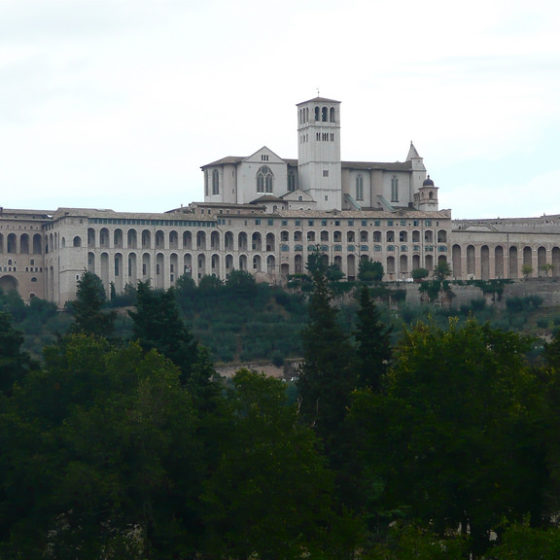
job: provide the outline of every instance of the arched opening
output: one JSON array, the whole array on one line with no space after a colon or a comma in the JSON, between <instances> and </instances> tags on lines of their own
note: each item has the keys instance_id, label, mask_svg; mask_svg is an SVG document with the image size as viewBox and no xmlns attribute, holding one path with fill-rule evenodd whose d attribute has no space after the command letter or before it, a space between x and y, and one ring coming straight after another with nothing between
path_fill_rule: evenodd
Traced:
<instances>
[{"instance_id":1,"label":"arched opening","mask_svg":"<svg viewBox=\"0 0 560 560\"><path fill-rule=\"evenodd\" d=\"M255 255L253 258L253 265L252 265L254 273L255 272L260 272L261 270L261 258L259 255Z\"/></svg>"},{"instance_id":2,"label":"arched opening","mask_svg":"<svg viewBox=\"0 0 560 560\"><path fill-rule=\"evenodd\" d=\"M73 247L77 248L81 247L81 240L80 236L75 236L73 239Z\"/></svg>"},{"instance_id":3,"label":"arched opening","mask_svg":"<svg viewBox=\"0 0 560 560\"><path fill-rule=\"evenodd\" d=\"M229 253L226 257L225 263L226 267L226 275L229 275L233 270L234 265L233 256Z\"/></svg>"},{"instance_id":4,"label":"arched opening","mask_svg":"<svg viewBox=\"0 0 560 560\"><path fill-rule=\"evenodd\" d=\"M137 247L137 233L135 229L129 229L127 233L127 244L128 248L136 249Z\"/></svg>"},{"instance_id":5,"label":"arched opening","mask_svg":"<svg viewBox=\"0 0 560 560\"><path fill-rule=\"evenodd\" d=\"M7 253L16 253L17 249L16 239L16 235L12 233L10 233L7 238Z\"/></svg>"},{"instance_id":6,"label":"arched opening","mask_svg":"<svg viewBox=\"0 0 560 560\"><path fill-rule=\"evenodd\" d=\"M560 248L556 247L553 247L551 254L552 262L552 273L553 277L557 277L560 276Z\"/></svg>"},{"instance_id":7,"label":"arched opening","mask_svg":"<svg viewBox=\"0 0 560 560\"><path fill-rule=\"evenodd\" d=\"M183 248L188 250L192 250L192 235L190 231L186 231L184 232L183 233Z\"/></svg>"},{"instance_id":8,"label":"arched opening","mask_svg":"<svg viewBox=\"0 0 560 560\"><path fill-rule=\"evenodd\" d=\"M467 248L467 275L471 275L474 276L475 274L475 249L473 245L468 245Z\"/></svg>"},{"instance_id":9,"label":"arched opening","mask_svg":"<svg viewBox=\"0 0 560 560\"><path fill-rule=\"evenodd\" d=\"M519 273L518 260L518 254L517 247L513 246L509 248L509 278L518 278Z\"/></svg>"},{"instance_id":10,"label":"arched opening","mask_svg":"<svg viewBox=\"0 0 560 560\"><path fill-rule=\"evenodd\" d=\"M100 247L104 248L108 248L109 246L109 230L106 228L102 228L100 231Z\"/></svg>"},{"instance_id":11,"label":"arched opening","mask_svg":"<svg viewBox=\"0 0 560 560\"><path fill-rule=\"evenodd\" d=\"M41 254L42 252L42 239L40 234L35 234L33 237L33 253L36 254Z\"/></svg>"},{"instance_id":12,"label":"arched opening","mask_svg":"<svg viewBox=\"0 0 560 560\"><path fill-rule=\"evenodd\" d=\"M254 232L252 236L252 250L255 251L261 251L262 249L262 245L261 234L257 232Z\"/></svg>"},{"instance_id":13,"label":"arched opening","mask_svg":"<svg viewBox=\"0 0 560 560\"><path fill-rule=\"evenodd\" d=\"M425 260L425 268L429 271L433 271L433 256L431 255L426 255Z\"/></svg>"},{"instance_id":14,"label":"arched opening","mask_svg":"<svg viewBox=\"0 0 560 560\"><path fill-rule=\"evenodd\" d=\"M157 230L155 236L155 245L156 249L164 249L164 232L161 230Z\"/></svg>"},{"instance_id":15,"label":"arched opening","mask_svg":"<svg viewBox=\"0 0 560 560\"><path fill-rule=\"evenodd\" d=\"M295 256L294 263L294 270L295 274L302 274L303 272L303 260L302 255L299 254Z\"/></svg>"},{"instance_id":16,"label":"arched opening","mask_svg":"<svg viewBox=\"0 0 560 560\"><path fill-rule=\"evenodd\" d=\"M504 251L502 246L496 246L495 249L494 261L495 267L495 278L504 278Z\"/></svg>"},{"instance_id":17,"label":"arched opening","mask_svg":"<svg viewBox=\"0 0 560 560\"><path fill-rule=\"evenodd\" d=\"M206 259L204 254L199 254L197 259L198 271L198 279L199 279L206 275Z\"/></svg>"},{"instance_id":18,"label":"arched opening","mask_svg":"<svg viewBox=\"0 0 560 560\"><path fill-rule=\"evenodd\" d=\"M170 284L174 284L176 279L179 272L178 262L178 258L177 254L173 253L170 255L169 274L169 278Z\"/></svg>"},{"instance_id":19,"label":"arched opening","mask_svg":"<svg viewBox=\"0 0 560 560\"><path fill-rule=\"evenodd\" d=\"M438 243L446 243L447 241L447 234L446 230L439 230L437 235L438 237Z\"/></svg>"},{"instance_id":20,"label":"arched opening","mask_svg":"<svg viewBox=\"0 0 560 560\"><path fill-rule=\"evenodd\" d=\"M177 231L172 230L169 234L169 248L172 249L178 249L178 235Z\"/></svg>"},{"instance_id":21,"label":"arched opening","mask_svg":"<svg viewBox=\"0 0 560 560\"><path fill-rule=\"evenodd\" d=\"M242 251L246 251L248 246L247 235L245 232L241 232L238 236L238 250Z\"/></svg>"},{"instance_id":22,"label":"arched opening","mask_svg":"<svg viewBox=\"0 0 560 560\"><path fill-rule=\"evenodd\" d=\"M400 255L399 262L399 270L401 277L405 277L408 273L408 259L407 255Z\"/></svg>"},{"instance_id":23,"label":"arched opening","mask_svg":"<svg viewBox=\"0 0 560 560\"><path fill-rule=\"evenodd\" d=\"M269 232L266 236L266 251L271 252L271 251L275 251L275 238L274 234L270 233Z\"/></svg>"},{"instance_id":24,"label":"arched opening","mask_svg":"<svg viewBox=\"0 0 560 560\"><path fill-rule=\"evenodd\" d=\"M116 293L121 293L123 288L123 258L121 253L116 253L114 257L114 284Z\"/></svg>"},{"instance_id":25,"label":"arched opening","mask_svg":"<svg viewBox=\"0 0 560 560\"><path fill-rule=\"evenodd\" d=\"M130 253L128 256L128 281L135 285L137 281L137 257L135 253Z\"/></svg>"},{"instance_id":26,"label":"arched opening","mask_svg":"<svg viewBox=\"0 0 560 560\"><path fill-rule=\"evenodd\" d=\"M206 235L204 231L198 231L196 240L197 242L197 250L206 250Z\"/></svg>"},{"instance_id":27,"label":"arched opening","mask_svg":"<svg viewBox=\"0 0 560 560\"><path fill-rule=\"evenodd\" d=\"M123 233L121 229L115 229L114 232L114 247L117 248L122 248L123 244Z\"/></svg>"},{"instance_id":28,"label":"arched opening","mask_svg":"<svg viewBox=\"0 0 560 560\"><path fill-rule=\"evenodd\" d=\"M88 272L93 273L95 273L95 256L93 252L88 252Z\"/></svg>"},{"instance_id":29,"label":"arched opening","mask_svg":"<svg viewBox=\"0 0 560 560\"><path fill-rule=\"evenodd\" d=\"M151 263L150 254L145 252L142 256L142 280L145 281L151 276Z\"/></svg>"},{"instance_id":30,"label":"arched opening","mask_svg":"<svg viewBox=\"0 0 560 560\"><path fill-rule=\"evenodd\" d=\"M275 274L275 257L271 255L270 254L267 258L267 272L270 276L271 275Z\"/></svg>"},{"instance_id":31,"label":"arched opening","mask_svg":"<svg viewBox=\"0 0 560 560\"><path fill-rule=\"evenodd\" d=\"M220 276L220 260L219 255L215 254L213 254L211 258L211 271L212 275L214 275L218 277Z\"/></svg>"},{"instance_id":32,"label":"arched opening","mask_svg":"<svg viewBox=\"0 0 560 560\"><path fill-rule=\"evenodd\" d=\"M462 277L461 249L460 245L456 244L452 246L452 259L453 273L454 277L458 279Z\"/></svg>"},{"instance_id":33,"label":"arched opening","mask_svg":"<svg viewBox=\"0 0 560 560\"><path fill-rule=\"evenodd\" d=\"M183 265L184 275L185 273L188 277L192 277L192 255L188 253L184 255L183 261L184 261Z\"/></svg>"},{"instance_id":34,"label":"arched opening","mask_svg":"<svg viewBox=\"0 0 560 560\"><path fill-rule=\"evenodd\" d=\"M160 289L164 289L165 285L164 278L165 270L164 255L161 253L157 253L156 258L156 288ZM157 233L156 238L157 240Z\"/></svg>"},{"instance_id":35,"label":"arched opening","mask_svg":"<svg viewBox=\"0 0 560 560\"><path fill-rule=\"evenodd\" d=\"M20 239L20 253L23 254L29 254L29 238L28 234L22 234L21 238Z\"/></svg>"},{"instance_id":36,"label":"arched opening","mask_svg":"<svg viewBox=\"0 0 560 560\"><path fill-rule=\"evenodd\" d=\"M548 274L546 256L546 249L542 246L538 248L537 253L538 272L538 276L547 276Z\"/></svg>"},{"instance_id":37,"label":"arched opening","mask_svg":"<svg viewBox=\"0 0 560 560\"><path fill-rule=\"evenodd\" d=\"M347 256L347 276L350 281L354 280L356 276L356 265L355 260L356 260L354 255L351 254Z\"/></svg>"},{"instance_id":38,"label":"arched opening","mask_svg":"<svg viewBox=\"0 0 560 560\"><path fill-rule=\"evenodd\" d=\"M534 270L532 270L532 251L531 247L527 246L523 248L523 267L527 270L531 269L531 273L524 272L524 275L531 277L534 273Z\"/></svg>"},{"instance_id":39,"label":"arched opening","mask_svg":"<svg viewBox=\"0 0 560 560\"><path fill-rule=\"evenodd\" d=\"M142 247L143 249L147 249L151 248L151 234L149 230L143 230L142 233L141 239L142 243Z\"/></svg>"},{"instance_id":40,"label":"arched opening","mask_svg":"<svg viewBox=\"0 0 560 560\"><path fill-rule=\"evenodd\" d=\"M212 251L213 250L220 250L220 236L218 232L217 231L213 231L212 233L211 231L210 242Z\"/></svg>"},{"instance_id":41,"label":"arched opening","mask_svg":"<svg viewBox=\"0 0 560 560\"><path fill-rule=\"evenodd\" d=\"M95 242L96 238L95 231L93 228L88 228L87 233L88 243L88 247L90 248L94 248L95 246Z\"/></svg>"},{"instance_id":42,"label":"arched opening","mask_svg":"<svg viewBox=\"0 0 560 560\"><path fill-rule=\"evenodd\" d=\"M481 280L488 280L490 275L490 267L489 248L486 244L481 247Z\"/></svg>"},{"instance_id":43,"label":"arched opening","mask_svg":"<svg viewBox=\"0 0 560 560\"><path fill-rule=\"evenodd\" d=\"M109 256L107 252L103 252L100 257L100 277L104 286L106 291L109 285Z\"/></svg>"},{"instance_id":44,"label":"arched opening","mask_svg":"<svg viewBox=\"0 0 560 560\"><path fill-rule=\"evenodd\" d=\"M7 275L0 277L0 289L5 292L13 291L17 291L18 286L18 282L16 278L10 275Z\"/></svg>"},{"instance_id":45,"label":"arched opening","mask_svg":"<svg viewBox=\"0 0 560 560\"><path fill-rule=\"evenodd\" d=\"M234 241L233 232L229 231L225 233L224 241L225 245L225 250L233 250L234 248Z\"/></svg>"},{"instance_id":46,"label":"arched opening","mask_svg":"<svg viewBox=\"0 0 560 560\"><path fill-rule=\"evenodd\" d=\"M240 255L239 258L239 270L243 271L247 271L247 256L245 255Z\"/></svg>"}]
</instances>

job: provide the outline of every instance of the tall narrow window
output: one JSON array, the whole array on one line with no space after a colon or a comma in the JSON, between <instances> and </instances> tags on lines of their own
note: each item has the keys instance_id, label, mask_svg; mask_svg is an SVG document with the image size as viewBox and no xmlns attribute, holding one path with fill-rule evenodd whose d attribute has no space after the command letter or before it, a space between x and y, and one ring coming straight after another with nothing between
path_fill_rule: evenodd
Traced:
<instances>
[{"instance_id":1,"label":"tall narrow window","mask_svg":"<svg viewBox=\"0 0 560 560\"><path fill-rule=\"evenodd\" d=\"M335 122L335 110L334 108L330 108L330 122Z\"/></svg>"},{"instance_id":2,"label":"tall narrow window","mask_svg":"<svg viewBox=\"0 0 560 560\"><path fill-rule=\"evenodd\" d=\"M289 171L288 176L288 191L291 192L295 191L296 187L296 176L294 171Z\"/></svg>"},{"instance_id":3,"label":"tall narrow window","mask_svg":"<svg viewBox=\"0 0 560 560\"><path fill-rule=\"evenodd\" d=\"M205 194L207 197L209 193L208 184L208 172L209 171L205 170L204 175L204 180Z\"/></svg>"},{"instance_id":4,"label":"tall narrow window","mask_svg":"<svg viewBox=\"0 0 560 560\"><path fill-rule=\"evenodd\" d=\"M393 176L391 180L391 202L398 202L399 200L398 185L398 178L394 176Z\"/></svg>"},{"instance_id":5,"label":"tall narrow window","mask_svg":"<svg viewBox=\"0 0 560 560\"><path fill-rule=\"evenodd\" d=\"M362 175L358 175L356 178L356 200L359 201L363 201L363 179Z\"/></svg>"},{"instance_id":6,"label":"tall narrow window","mask_svg":"<svg viewBox=\"0 0 560 560\"><path fill-rule=\"evenodd\" d=\"M320 109L319 107L315 107L315 111L314 109L315 115L315 121L319 121L320 119Z\"/></svg>"},{"instance_id":7,"label":"tall narrow window","mask_svg":"<svg viewBox=\"0 0 560 560\"><path fill-rule=\"evenodd\" d=\"M322 120L323 122L327 122L328 118L327 117L328 113L328 109L327 107L323 107L322 110Z\"/></svg>"},{"instance_id":8,"label":"tall narrow window","mask_svg":"<svg viewBox=\"0 0 560 560\"><path fill-rule=\"evenodd\" d=\"M219 194L219 173L218 169L214 169L212 172L212 194L215 195Z\"/></svg>"},{"instance_id":9,"label":"tall narrow window","mask_svg":"<svg viewBox=\"0 0 560 560\"><path fill-rule=\"evenodd\" d=\"M264 166L259 169L256 176L257 184L257 192L273 193L273 174L269 167Z\"/></svg>"}]
</instances>

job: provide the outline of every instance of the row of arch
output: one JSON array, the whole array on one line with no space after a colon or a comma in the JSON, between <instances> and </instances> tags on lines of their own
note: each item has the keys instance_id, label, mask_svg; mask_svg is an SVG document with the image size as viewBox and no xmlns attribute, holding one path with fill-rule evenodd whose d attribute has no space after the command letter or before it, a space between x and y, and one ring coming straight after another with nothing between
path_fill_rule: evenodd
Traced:
<instances>
[{"instance_id":1,"label":"row of arch","mask_svg":"<svg viewBox=\"0 0 560 560\"><path fill-rule=\"evenodd\" d=\"M253 251L276 251L276 234L272 233L263 234L256 232L249 234L245 232L241 232L236 235L229 230L223 234L217 231L213 231L209 234L205 231L192 232L188 231L183 232L181 240L177 231L173 230L166 235L162 230L155 231L155 237L150 230L143 230L139 233L134 229L130 229L126 234L126 247L124 243L124 232L120 229L115 229L112 236L107 228L102 228L98 233L92 228L88 228L88 247L113 248L147 249L228 250L247 250L250 246ZM350 243L359 242L366 243L370 241L377 242L406 242L410 241L420 243L422 238L425 243L447 243L447 231L442 229L438 231L426 230L422 234L418 229L411 232L405 230L399 231L390 230L385 232L377 231L370 232L366 230L355 231L351 230L346 232L346 241ZM285 242L292 240L296 242L306 241L311 242L319 241L324 242L343 242L343 231L337 230L333 232L326 230L317 231L311 230L304 232L300 230L291 233L287 230L282 230L280 234L280 241ZM74 246L80 246L80 237L73 239Z\"/></svg>"},{"instance_id":2,"label":"row of arch","mask_svg":"<svg viewBox=\"0 0 560 560\"><path fill-rule=\"evenodd\" d=\"M42 235L38 233L31 236L30 234L25 233L18 235L14 233L10 233L6 235L0 234L0 254L6 253L9 254L42 254Z\"/></svg>"},{"instance_id":3,"label":"row of arch","mask_svg":"<svg viewBox=\"0 0 560 560\"><path fill-rule=\"evenodd\" d=\"M550 271L555 276L560 276L560 247L553 247L550 251L550 259L548 250L543 246L535 248L528 246L519 247L515 246L506 247L498 245L491 249L488 245L476 246L470 244L464 247L455 243L452 247L452 262L453 274L455 278L476 277L485 280L491 278L517 278L523 275L534 276L546 276Z\"/></svg>"}]
</instances>

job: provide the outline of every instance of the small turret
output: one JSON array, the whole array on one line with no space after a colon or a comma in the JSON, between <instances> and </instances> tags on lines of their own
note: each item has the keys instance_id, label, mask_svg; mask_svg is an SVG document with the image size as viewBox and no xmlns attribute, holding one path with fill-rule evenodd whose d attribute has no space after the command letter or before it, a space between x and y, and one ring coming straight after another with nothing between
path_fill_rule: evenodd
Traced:
<instances>
[{"instance_id":1,"label":"small turret","mask_svg":"<svg viewBox=\"0 0 560 560\"><path fill-rule=\"evenodd\" d=\"M415 194L415 205L418 210L423 211L437 211L439 206L438 199L438 187L436 187L433 180L429 176L424 180L422 185Z\"/></svg>"}]
</instances>

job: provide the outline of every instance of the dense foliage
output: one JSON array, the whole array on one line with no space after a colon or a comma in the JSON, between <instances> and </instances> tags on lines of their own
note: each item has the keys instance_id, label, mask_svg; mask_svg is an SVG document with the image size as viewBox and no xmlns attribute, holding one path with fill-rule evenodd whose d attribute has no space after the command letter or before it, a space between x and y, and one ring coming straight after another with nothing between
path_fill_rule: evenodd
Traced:
<instances>
[{"instance_id":1,"label":"dense foliage","mask_svg":"<svg viewBox=\"0 0 560 560\"><path fill-rule=\"evenodd\" d=\"M306 309L298 299L307 320L300 338L303 360L296 386L241 368L232 379L221 379L185 317L194 314L203 293L205 305L217 310L231 299L287 309L297 300L272 287L260 288L246 273L234 273L225 284L209 278L198 287L183 277L175 290L158 291L140 282L131 298L129 337L109 328L115 316L105 308L96 278L83 276L69 331L45 346L41 363L33 361L22 347L23 337L16 327L31 317L53 317L52 308L34 300L28 307L5 295L2 304L14 311L0 314L0 553L2 559L224 559L350 559L379 560L491 558L495 560L557 558L560 547L560 438L560 334L552 338L537 360L531 339L473 319L471 311L488 312L484 303L474 303L451 320L437 314L423 322L410 310L412 325L397 333L371 295L380 287L362 286L347 306L335 308L328 273L318 265L311 275L311 295Z\"/></svg>"}]
</instances>

